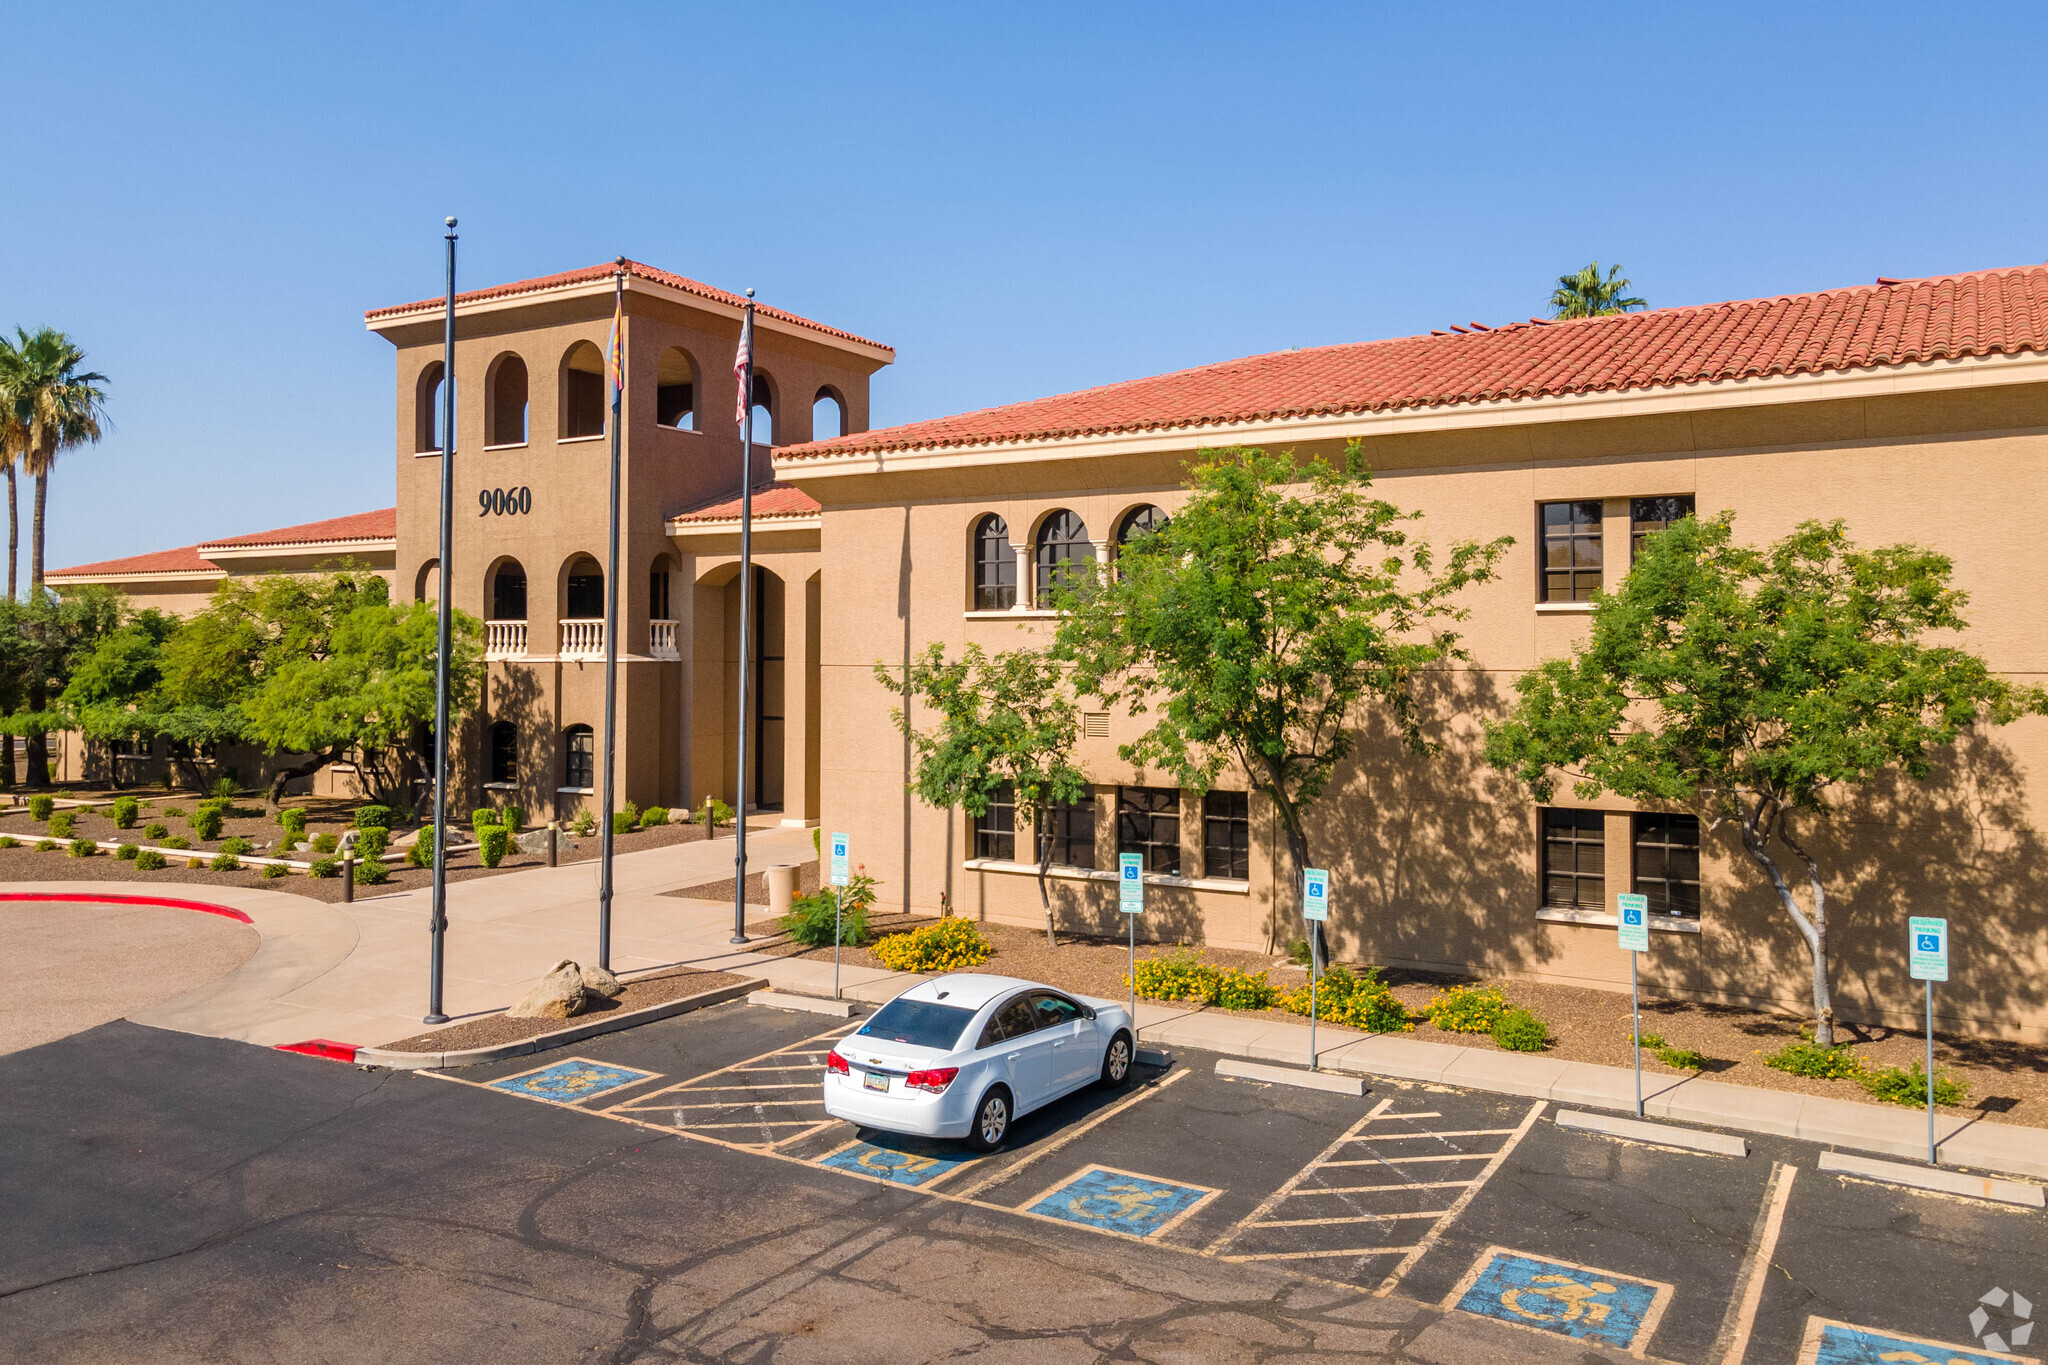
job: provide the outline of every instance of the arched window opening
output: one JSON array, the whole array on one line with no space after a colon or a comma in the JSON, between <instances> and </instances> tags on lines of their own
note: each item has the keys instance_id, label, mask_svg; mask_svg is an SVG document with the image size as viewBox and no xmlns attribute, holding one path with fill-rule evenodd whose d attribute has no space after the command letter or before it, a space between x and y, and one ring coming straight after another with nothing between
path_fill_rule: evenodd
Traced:
<instances>
[{"instance_id":1,"label":"arched window opening","mask_svg":"<svg viewBox=\"0 0 2048 1365\"><path fill-rule=\"evenodd\" d=\"M769 376L757 370L752 374L752 395L750 407L752 418L752 440L759 445L774 445L775 439L774 386Z\"/></svg>"},{"instance_id":2,"label":"arched window opening","mask_svg":"<svg viewBox=\"0 0 2048 1365\"><path fill-rule=\"evenodd\" d=\"M422 370L417 383L415 408L416 426L415 450L419 453L432 453L442 450L442 442L440 438L442 362L436 359Z\"/></svg>"},{"instance_id":3,"label":"arched window opening","mask_svg":"<svg viewBox=\"0 0 2048 1365\"><path fill-rule=\"evenodd\" d=\"M602 618L605 613L605 589L603 567L591 556L580 556L569 565L565 588L564 619L589 620Z\"/></svg>"},{"instance_id":4,"label":"arched window opening","mask_svg":"<svg viewBox=\"0 0 2048 1365\"><path fill-rule=\"evenodd\" d=\"M515 561L506 561L493 574L491 597L491 621L524 621L527 616L527 580L522 566Z\"/></svg>"},{"instance_id":5,"label":"arched window opening","mask_svg":"<svg viewBox=\"0 0 2048 1365\"><path fill-rule=\"evenodd\" d=\"M488 780L493 783L511 784L517 782L517 728L511 721L498 721L489 728Z\"/></svg>"},{"instance_id":6,"label":"arched window opening","mask_svg":"<svg viewBox=\"0 0 2048 1365\"><path fill-rule=\"evenodd\" d=\"M575 725L564 731L564 789L589 792L594 786L594 754L593 731L589 725Z\"/></svg>"},{"instance_id":7,"label":"arched window opening","mask_svg":"<svg viewBox=\"0 0 2048 1365\"><path fill-rule=\"evenodd\" d=\"M560 438L570 439L603 435L605 428L605 369L602 355L597 346L587 341L579 341L569 351L562 361Z\"/></svg>"},{"instance_id":8,"label":"arched window opening","mask_svg":"<svg viewBox=\"0 0 2048 1365\"><path fill-rule=\"evenodd\" d=\"M1083 580L1086 573L1073 566L1094 563L1095 551L1082 518L1071 511L1061 508L1049 515L1039 527L1036 544L1036 591L1040 605L1045 604L1056 586L1068 586Z\"/></svg>"},{"instance_id":9,"label":"arched window opening","mask_svg":"<svg viewBox=\"0 0 2048 1365\"><path fill-rule=\"evenodd\" d=\"M843 400L829 386L820 389L814 399L811 440L830 439L844 434L845 424L845 406Z\"/></svg>"},{"instance_id":10,"label":"arched window opening","mask_svg":"<svg viewBox=\"0 0 2048 1365\"><path fill-rule=\"evenodd\" d=\"M439 570L438 559L432 559L425 562L418 571L415 582L415 602L438 602L439 592L438 574Z\"/></svg>"},{"instance_id":11,"label":"arched window opening","mask_svg":"<svg viewBox=\"0 0 2048 1365\"><path fill-rule=\"evenodd\" d=\"M976 610L991 611L1009 610L1016 605L1017 573L1017 557L1004 518L989 513L978 522L975 533L974 585L974 606Z\"/></svg>"},{"instance_id":12,"label":"arched window opening","mask_svg":"<svg viewBox=\"0 0 2048 1365\"><path fill-rule=\"evenodd\" d=\"M655 559L650 570L649 583L649 615L652 620L669 621L674 620L670 608L671 559L665 553Z\"/></svg>"},{"instance_id":13,"label":"arched window opening","mask_svg":"<svg viewBox=\"0 0 2048 1365\"><path fill-rule=\"evenodd\" d=\"M671 347L662 352L657 369L657 422L664 427L685 430L697 430L696 397L698 390L697 368L693 359L681 348Z\"/></svg>"},{"instance_id":14,"label":"arched window opening","mask_svg":"<svg viewBox=\"0 0 2048 1365\"><path fill-rule=\"evenodd\" d=\"M529 390L528 370L523 359L516 355L508 354L497 358L488 377L486 446L522 445L528 441L527 425Z\"/></svg>"},{"instance_id":15,"label":"arched window opening","mask_svg":"<svg viewBox=\"0 0 2048 1365\"><path fill-rule=\"evenodd\" d=\"M1164 527L1168 518L1164 510L1154 505L1147 504L1133 509L1126 513L1119 523L1115 540L1119 547L1128 544L1137 538L1151 534Z\"/></svg>"}]
</instances>

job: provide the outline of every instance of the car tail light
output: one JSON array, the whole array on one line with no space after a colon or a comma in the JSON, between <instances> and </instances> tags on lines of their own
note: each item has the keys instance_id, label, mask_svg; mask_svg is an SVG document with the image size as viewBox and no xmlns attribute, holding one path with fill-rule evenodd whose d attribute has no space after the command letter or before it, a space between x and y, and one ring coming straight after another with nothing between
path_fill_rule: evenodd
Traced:
<instances>
[{"instance_id":1,"label":"car tail light","mask_svg":"<svg viewBox=\"0 0 2048 1365\"><path fill-rule=\"evenodd\" d=\"M835 1051L828 1052L828 1073L836 1073L850 1076L850 1069L846 1059Z\"/></svg>"},{"instance_id":2,"label":"car tail light","mask_svg":"<svg viewBox=\"0 0 2048 1365\"><path fill-rule=\"evenodd\" d=\"M921 1089L936 1094L944 1092L960 1072L958 1066L911 1071L905 1079L905 1087Z\"/></svg>"}]
</instances>

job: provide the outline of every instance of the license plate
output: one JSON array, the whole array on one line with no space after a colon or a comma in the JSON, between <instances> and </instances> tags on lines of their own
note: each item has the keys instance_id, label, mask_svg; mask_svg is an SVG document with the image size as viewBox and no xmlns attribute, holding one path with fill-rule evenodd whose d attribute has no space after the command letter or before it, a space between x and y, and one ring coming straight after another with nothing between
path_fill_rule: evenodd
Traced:
<instances>
[{"instance_id":1,"label":"license plate","mask_svg":"<svg viewBox=\"0 0 2048 1365\"><path fill-rule=\"evenodd\" d=\"M887 1074L871 1071L863 1073L865 1089L876 1091L887 1092L889 1088L889 1078Z\"/></svg>"}]
</instances>

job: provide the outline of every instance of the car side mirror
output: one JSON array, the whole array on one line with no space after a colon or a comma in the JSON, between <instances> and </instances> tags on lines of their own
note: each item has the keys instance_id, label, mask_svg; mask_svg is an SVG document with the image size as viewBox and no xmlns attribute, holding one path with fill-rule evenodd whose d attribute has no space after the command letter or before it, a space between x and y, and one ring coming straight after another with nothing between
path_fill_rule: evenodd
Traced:
<instances>
[{"instance_id":1,"label":"car side mirror","mask_svg":"<svg viewBox=\"0 0 2048 1365\"><path fill-rule=\"evenodd\" d=\"M1093 1021L1097 1018L1097 1013L1093 1008L1083 1005L1082 1010L1084 1015L1088 1020Z\"/></svg>"}]
</instances>

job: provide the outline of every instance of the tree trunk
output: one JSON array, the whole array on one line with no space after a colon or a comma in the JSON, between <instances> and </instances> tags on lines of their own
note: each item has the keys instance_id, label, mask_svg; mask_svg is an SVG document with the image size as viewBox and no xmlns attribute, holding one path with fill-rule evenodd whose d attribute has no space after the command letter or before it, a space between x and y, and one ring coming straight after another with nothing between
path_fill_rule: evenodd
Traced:
<instances>
[{"instance_id":1,"label":"tree trunk","mask_svg":"<svg viewBox=\"0 0 2048 1365\"><path fill-rule=\"evenodd\" d=\"M1746 853L1767 873L1785 909L1808 946L1812 968L1812 992L1814 1008L1814 1042L1825 1047L1834 1045L1834 1017L1829 979L1825 892L1815 862L1786 835L1779 823L1779 813L1771 803L1759 800L1756 808L1745 816L1741 824L1741 836ZM1768 851L1768 840L1774 835L1792 848L1808 869L1810 890L1815 908L1811 918L1801 909L1786 876Z\"/></svg>"},{"instance_id":2,"label":"tree trunk","mask_svg":"<svg viewBox=\"0 0 2048 1365\"><path fill-rule=\"evenodd\" d=\"M12 790L16 784L17 778L14 754L16 737L11 734L0 733L0 789Z\"/></svg>"},{"instance_id":3,"label":"tree trunk","mask_svg":"<svg viewBox=\"0 0 2048 1365\"><path fill-rule=\"evenodd\" d=\"M44 529L47 494L47 470L36 473L31 544L31 593L36 596L42 591L44 578Z\"/></svg>"},{"instance_id":4,"label":"tree trunk","mask_svg":"<svg viewBox=\"0 0 2048 1365\"><path fill-rule=\"evenodd\" d=\"M26 734L27 783L30 787L42 789L51 786L46 735L39 730ZM42 713L47 707L46 685L39 679L29 689L29 711L36 713Z\"/></svg>"},{"instance_id":5,"label":"tree trunk","mask_svg":"<svg viewBox=\"0 0 2048 1365\"><path fill-rule=\"evenodd\" d=\"M1049 947L1057 947L1054 912L1050 902L1047 881L1052 843L1049 823L1041 818L1035 818L1034 823L1038 830L1038 868L1037 881L1042 904L1046 917L1046 927Z\"/></svg>"},{"instance_id":6,"label":"tree trunk","mask_svg":"<svg viewBox=\"0 0 2048 1365\"><path fill-rule=\"evenodd\" d=\"M329 764L338 760L344 746L335 746L326 751L311 755L302 763L281 769L274 774L266 794L266 799L273 808L279 806L284 795L284 789L289 782L300 777L311 776Z\"/></svg>"},{"instance_id":7,"label":"tree trunk","mask_svg":"<svg viewBox=\"0 0 2048 1365\"><path fill-rule=\"evenodd\" d=\"M1284 794L1278 762L1268 760L1270 791L1282 820L1293 872L1292 896L1296 917L1300 918L1305 908L1303 900L1305 870L1312 864L1309 843L1301 822L1299 809ZM1327 967L1327 940L1322 922L1309 922L1304 920L1315 972L1320 975Z\"/></svg>"},{"instance_id":8,"label":"tree trunk","mask_svg":"<svg viewBox=\"0 0 2048 1365\"><path fill-rule=\"evenodd\" d=\"M7 571L7 595L9 600L15 600L18 596L19 520L16 469L11 461L6 468L9 523L9 559Z\"/></svg>"}]
</instances>

